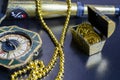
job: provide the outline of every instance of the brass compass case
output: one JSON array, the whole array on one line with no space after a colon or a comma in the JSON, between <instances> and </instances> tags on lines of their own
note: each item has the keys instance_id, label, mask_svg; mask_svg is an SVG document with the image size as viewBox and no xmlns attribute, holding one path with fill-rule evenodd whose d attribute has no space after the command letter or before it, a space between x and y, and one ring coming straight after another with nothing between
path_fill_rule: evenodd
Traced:
<instances>
[{"instance_id":1,"label":"brass compass case","mask_svg":"<svg viewBox=\"0 0 120 80\"><path fill-rule=\"evenodd\" d=\"M102 51L103 48L106 41L113 33L115 29L115 22L114 22L106 16L100 12L92 6L89 6L88 9L88 23L90 23L93 27L93 28L96 33L97 34L98 34L101 39L100 41L93 44L88 43L82 35L77 32L77 27L80 25L76 25L76 26L71 28L71 30L73 38L74 41L79 44L80 48L86 53L90 55L92 55L101 51ZM93 40L95 38L94 36Z\"/></svg>"},{"instance_id":2,"label":"brass compass case","mask_svg":"<svg viewBox=\"0 0 120 80\"><path fill-rule=\"evenodd\" d=\"M3 26L5 27L1 27L0 30L0 65L9 69L13 69L24 65L30 61L34 59L33 58L34 56L38 56L36 55L40 53L38 52L41 48L42 44L42 41L38 33L31 31L30 31L26 29L20 28L16 26Z\"/></svg>"}]
</instances>

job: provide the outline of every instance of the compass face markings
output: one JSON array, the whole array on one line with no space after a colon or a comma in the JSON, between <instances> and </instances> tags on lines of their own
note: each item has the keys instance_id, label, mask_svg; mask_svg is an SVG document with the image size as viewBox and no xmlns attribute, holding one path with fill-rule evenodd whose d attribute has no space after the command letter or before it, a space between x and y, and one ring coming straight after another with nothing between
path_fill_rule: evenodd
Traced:
<instances>
[{"instance_id":1,"label":"compass face markings","mask_svg":"<svg viewBox=\"0 0 120 80\"><path fill-rule=\"evenodd\" d=\"M4 54L0 54L1 57L4 57Z\"/></svg>"},{"instance_id":2,"label":"compass face markings","mask_svg":"<svg viewBox=\"0 0 120 80\"><path fill-rule=\"evenodd\" d=\"M2 57L7 59L7 53L4 53L3 55L4 56Z\"/></svg>"},{"instance_id":3,"label":"compass face markings","mask_svg":"<svg viewBox=\"0 0 120 80\"><path fill-rule=\"evenodd\" d=\"M14 52L15 57L20 55L20 53L18 52Z\"/></svg>"},{"instance_id":4,"label":"compass face markings","mask_svg":"<svg viewBox=\"0 0 120 80\"><path fill-rule=\"evenodd\" d=\"M24 49L24 51L18 50L13 53L17 56L23 56L25 51Z\"/></svg>"},{"instance_id":5,"label":"compass face markings","mask_svg":"<svg viewBox=\"0 0 120 80\"><path fill-rule=\"evenodd\" d=\"M0 45L0 52L4 51L2 52L5 54L0 54L0 58L7 59L14 59L19 58L23 56L25 55L23 54L25 54L30 50L31 46L31 42L29 38L25 37L26 36L19 34L11 33L9 34L5 34L4 36L0 37L0 41L2 42ZM2 49L3 47L3 51Z\"/></svg>"},{"instance_id":6,"label":"compass face markings","mask_svg":"<svg viewBox=\"0 0 120 80\"><path fill-rule=\"evenodd\" d=\"M9 51L7 54L7 59L9 59L10 55Z\"/></svg>"},{"instance_id":7,"label":"compass face markings","mask_svg":"<svg viewBox=\"0 0 120 80\"><path fill-rule=\"evenodd\" d=\"M16 57L15 53L13 52L14 57Z\"/></svg>"},{"instance_id":8,"label":"compass face markings","mask_svg":"<svg viewBox=\"0 0 120 80\"><path fill-rule=\"evenodd\" d=\"M5 52L1 49L1 45L2 45L0 42L0 55L3 55Z\"/></svg>"},{"instance_id":9,"label":"compass face markings","mask_svg":"<svg viewBox=\"0 0 120 80\"><path fill-rule=\"evenodd\" d=\"M22 43L24 42L23 38L19 38L18 40L21 44Z\"/></svg>"},{"instance_id":10,"label":"compass face markings","mask_svg":"<svg viewBox=\"0 0 120 80\"><path fill-rule=\"evenodd\" d=\"M9 38L7 35L8 39L13 39L17 40L18 38L19 37L15 37L12 35L11 34Z\"/></svg>"},{"instance_id":11,"label":"compass face markings","mask_svg":"<svg viewBox=\"0 0 120 80\"><path fill-rule=\"evenodd\" d=\"M25 43L29 42L29 40L25 40L21 42L21 44L25 44Z\"/></svg>"},{"instance_id":12,"label":"compass face markings","mask_svg":"<svg viewBox=\"0 0 120 80\"><path fill-rule=\"evenodd\" d=\"M11 59L15 57L14 53L12 51L8 53L10 54L10 55L8 59Z\"/></svg>"}]
</instances>

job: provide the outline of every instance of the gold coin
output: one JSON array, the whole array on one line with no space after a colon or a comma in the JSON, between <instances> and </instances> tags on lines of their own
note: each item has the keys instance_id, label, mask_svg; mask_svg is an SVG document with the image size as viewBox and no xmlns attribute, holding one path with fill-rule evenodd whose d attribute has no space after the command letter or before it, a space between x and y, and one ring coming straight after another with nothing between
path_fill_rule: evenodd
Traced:
<instances>
[{"instance_id":1,"label":"gold coin","mask_svg":"<svg viewBox=\"0 0 120 80\"><path fill-rule=\"evenodd\" d=\"M93 44L101 41L101 39L99 35L95 32L92 25L88 22L84 22L79 25L78 26L76 30L76 32L82 36L83 36L83 37L89 44Z\"/></svg>"},{"instance_id":2,"label":"gold coin","mask_svg":"<svg viewBox=\"0 0 120 80\"><path fill-rule=\"evenodd\" d=\"M93 27L90 23L84 22L85 23L81 23L80 26L79 24L76 30L76 32L82 35L83 36L84 36L89 33L91 33L91 31L95 31L93 29Z\"/></svg>"},{"instance_id":3,"label":"gold coin","mask_svg":"<svg viewBox=\"0 0 120 80\"><path fill-rule=\"evenodd\" d=\"M96 33L94 31L94 33L86 35L84 38L89 44L94 44L101 41L101 40L100 36Z\"/></svg>"},{"instance_id":4,"label":"gold coin","mask_svg":"<svg viewBox=\"0 0 120 80\"><path fill-rule=\"evenodd\" d=\"M93 30L93 26L88 22L84 22L79 25L77 26L80 28L85 28Z\"/></svg>"}]
</instances>

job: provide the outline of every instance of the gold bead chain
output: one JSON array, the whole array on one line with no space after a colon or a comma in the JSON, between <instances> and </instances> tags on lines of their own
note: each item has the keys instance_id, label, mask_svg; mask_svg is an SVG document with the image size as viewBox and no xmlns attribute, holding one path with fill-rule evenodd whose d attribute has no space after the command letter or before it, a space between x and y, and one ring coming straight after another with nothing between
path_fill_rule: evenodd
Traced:
<instances>
[{"instance_id":1,"label":"gold bead chain","mask_svg":"<svg viewBox=\"0 0 120 80\"><path fill-rule=\"evenodd\" d=\"M60 61L59 66L59 71L56 78L54 79L57 80L63 80L64 74L64 61L65 63L63 48L65 38L68 26L69 20L70 20L71 10L71 0L68 0L66 1L68 6L66 19L63 30L62 29L62 33L60 39L60 43L57 39L51 30L47 25L43 19L42 14L41 0L36 0L37 11L42 24L43 24L43 28L47 31L53 42L55 46L54 54L53 55L49 63L47 63L49 64L45 66L43 62L44 61L38 60L32 61L26 66L27 67L23 69L16 72L13 72L15 73L11 75L11 79L13 80L17 80L18 79L17 77L28 72L29 70L30 72L30 74L29 74L27 79L25 80L36 80L41 79L48 75L48 73L52 70L55 65L55 64L59 57Z\"/></svg>"}]
</instances>

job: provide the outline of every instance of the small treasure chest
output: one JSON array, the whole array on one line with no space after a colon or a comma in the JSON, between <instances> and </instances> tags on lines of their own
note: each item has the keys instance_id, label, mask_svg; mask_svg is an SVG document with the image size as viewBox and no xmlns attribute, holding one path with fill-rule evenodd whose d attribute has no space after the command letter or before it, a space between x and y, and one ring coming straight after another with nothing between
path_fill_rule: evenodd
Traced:
<instances>
[{"instance_id":1,"label":"small treasure chest","mask_svg":"<svg viewBox=\"0 0 120 80\"><path fill-rule=\"evenodd\" d=\"M84 22L79 25L75 25L77 26L71 28L72 36L73 36L73 40L79 44L80 48L81 49L86 53L90 55L97 53L101 51L105 43L106 39L110 37L113 33L115 29L115 22L114 22L106 16L100 12L92 6L88 6L88 22Z\"/></svg>"}]
</instances>

